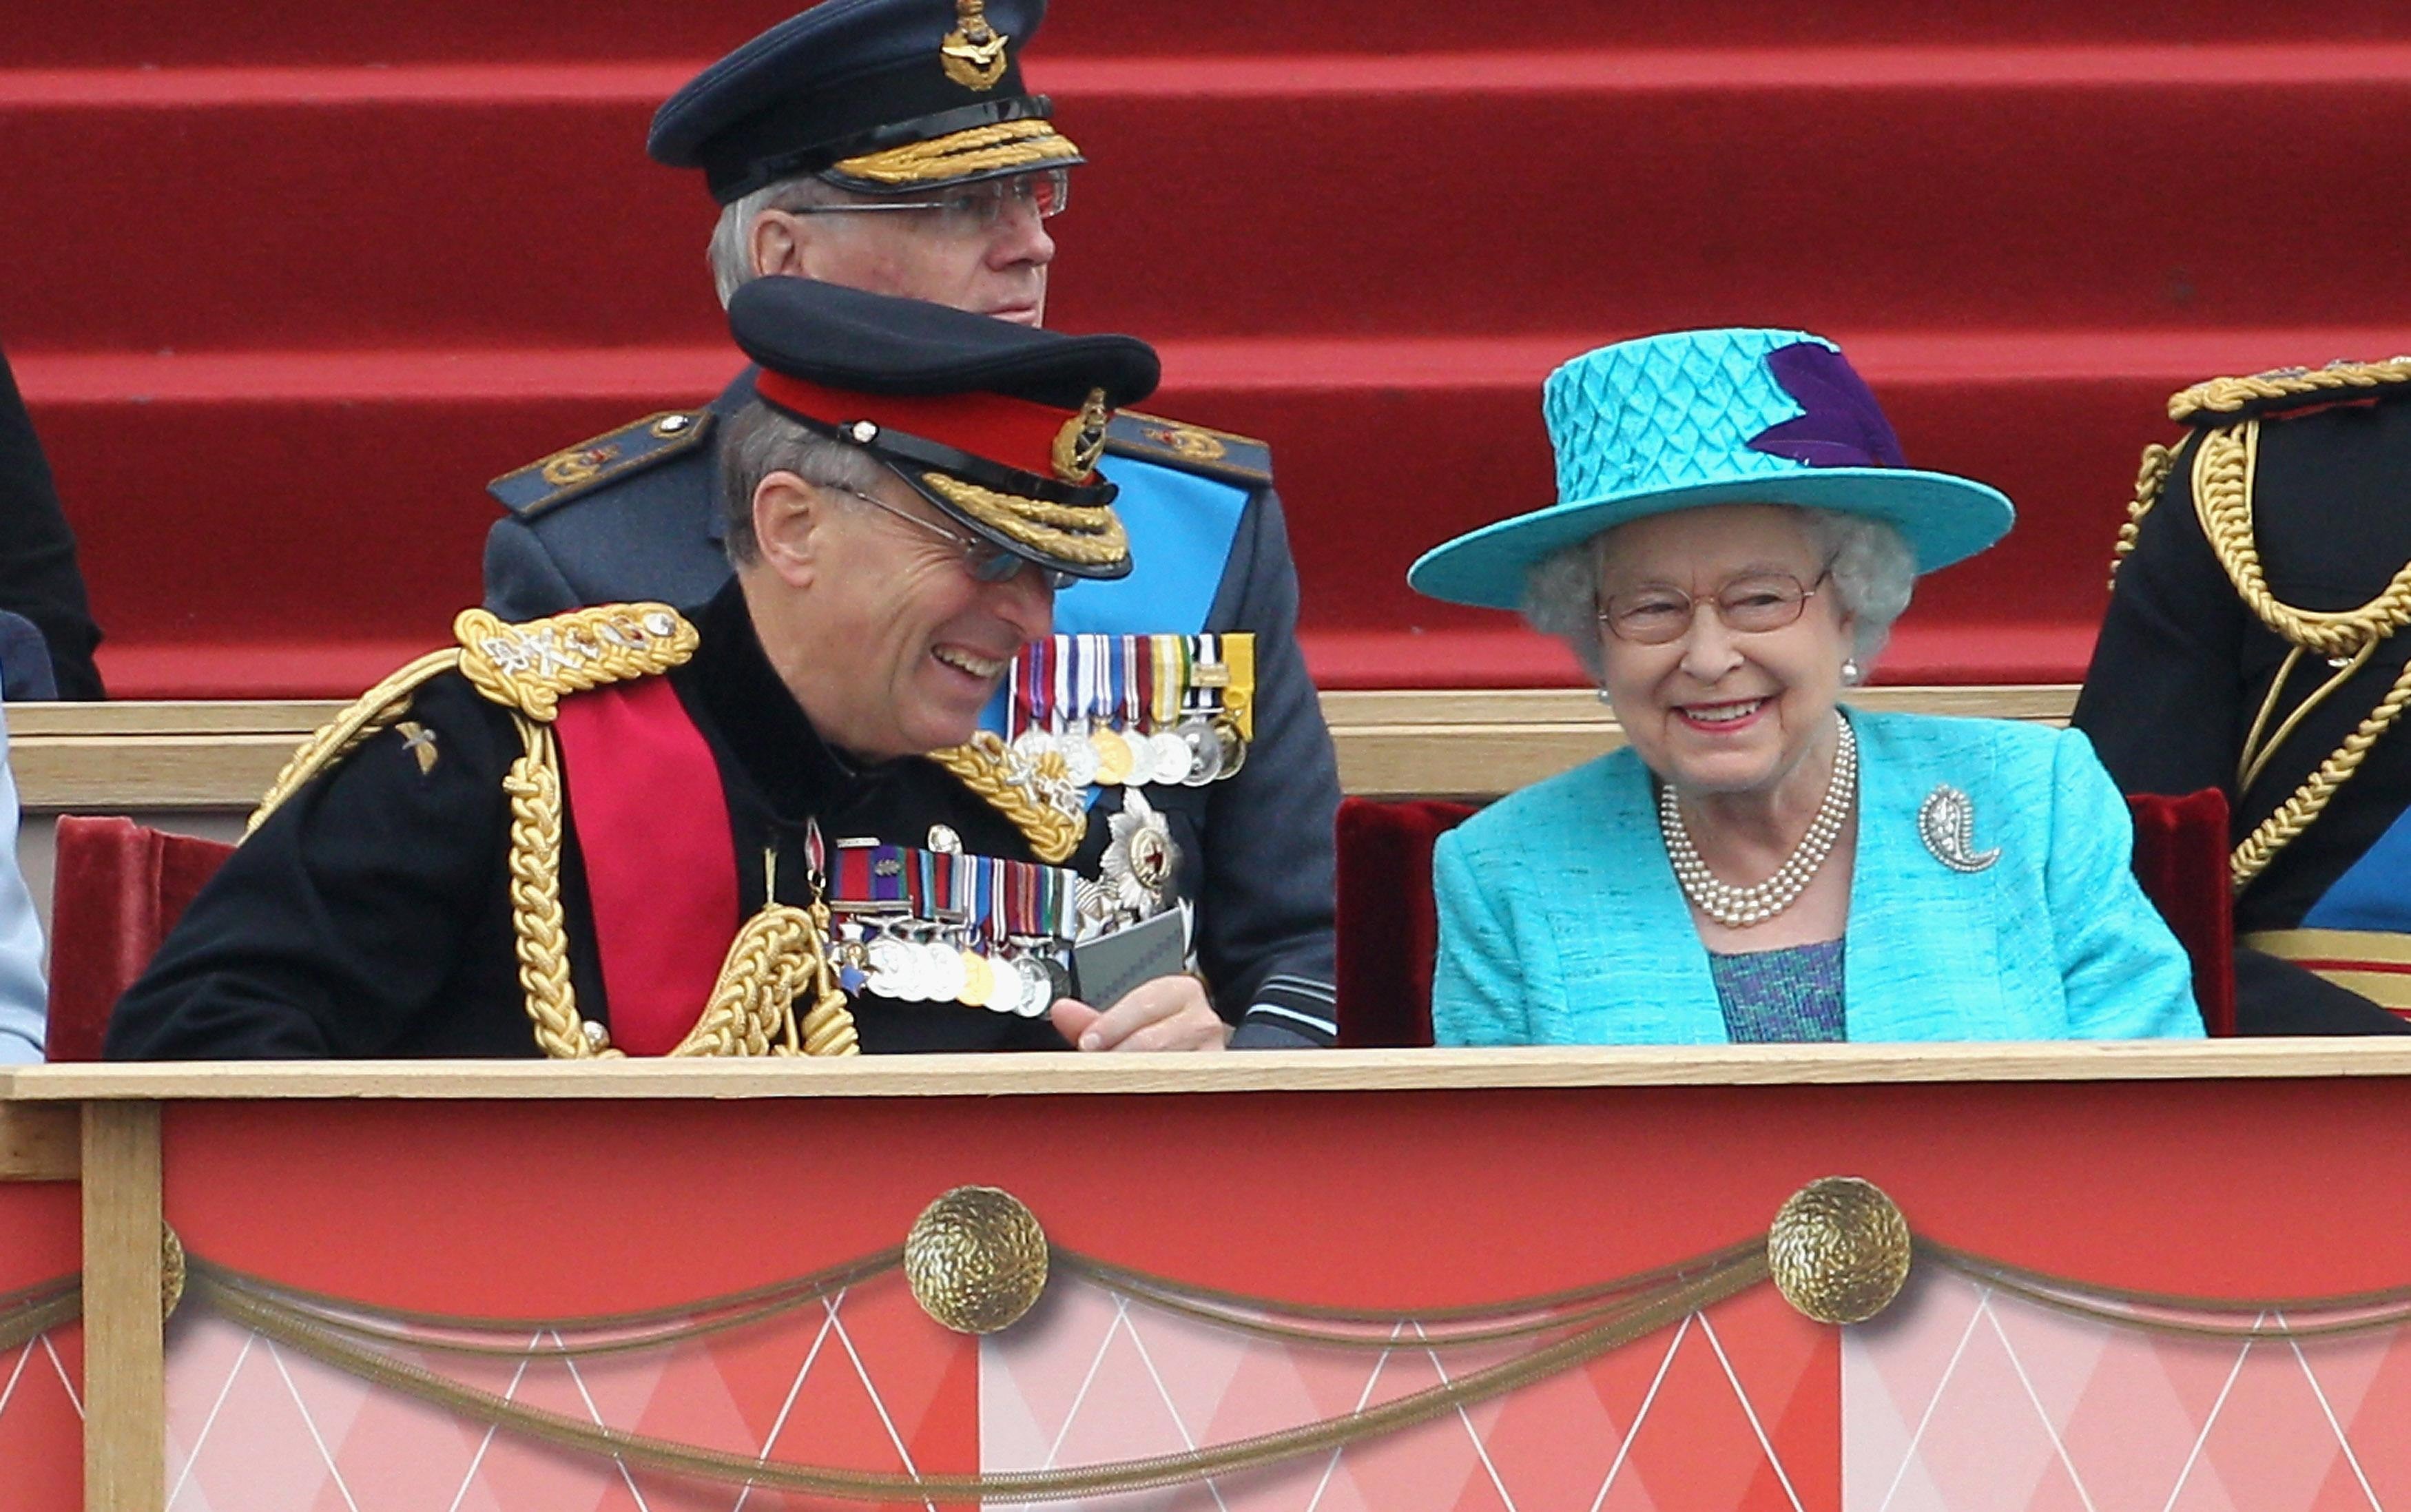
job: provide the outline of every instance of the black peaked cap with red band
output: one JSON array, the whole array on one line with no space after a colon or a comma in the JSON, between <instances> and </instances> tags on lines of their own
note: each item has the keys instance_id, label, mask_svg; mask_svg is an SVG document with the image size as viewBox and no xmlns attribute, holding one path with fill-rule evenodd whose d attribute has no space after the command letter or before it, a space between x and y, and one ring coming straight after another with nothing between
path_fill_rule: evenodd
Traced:
<instances>
[{"instance_id":1,"label":"black peaked cap with red band","mask_svg":"<svg viewBox=\"0 0 2411 1512\"><path fill-rule=\"evenodd\" d=\"M1093 560L1058 548L1059 537L1121 537L1110 508L1116 489L1095 468L1111 412L1150 396L1160 378L1160 360L1148 343L1125 334L1067 335L915 300L873 294L815 280L772 275L741 285L729 303L730 326L737 343L760 369L753 384L758 400L820 435L861 446L942 511L985 537L1047 568L1088 577L1123 576L1129 560Z\"/></svg>"}]
</instances>

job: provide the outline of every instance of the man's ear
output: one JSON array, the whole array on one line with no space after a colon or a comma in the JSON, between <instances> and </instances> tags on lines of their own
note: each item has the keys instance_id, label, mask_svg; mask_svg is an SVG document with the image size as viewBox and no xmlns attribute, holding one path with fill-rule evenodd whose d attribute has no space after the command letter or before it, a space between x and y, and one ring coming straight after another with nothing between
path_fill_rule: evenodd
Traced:
<instances>
[{"instance_id":1,"label":"man's ear","mask_svg":"<svg viewBox=\"0 0 2411 1512\"><path fill-rule=\"evenodd\" d=\"M748 259L755 276L807 276L805 269L805 249L808 233L804 218L767 210L756 215L748 231L747 244Z\"/></svg>"},{"instance_id":2,"label":"man's ear","mask_svg":"<svg viewBox=\"0 0 2411 1512\"><path fill-rule=\"evenodd\" d=\"M824 492L794 473L782 471L770 472L757 487L753 497L753 524L761 560L786 584L799 589L811 585L827 535L824 529L830 512Z\"/></svg>"}]
</instances>

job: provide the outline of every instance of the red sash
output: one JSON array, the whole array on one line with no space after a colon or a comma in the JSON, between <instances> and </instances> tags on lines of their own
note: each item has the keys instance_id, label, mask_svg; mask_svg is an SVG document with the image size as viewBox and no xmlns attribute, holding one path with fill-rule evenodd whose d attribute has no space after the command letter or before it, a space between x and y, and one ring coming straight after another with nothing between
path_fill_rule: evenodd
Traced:
<instances>
[{"instance_id":1,"label":"red sash","mask_svg":"<svg viewBox=\"0 0 2411 1512\"><path fill-rule=\"evenodd\" d=\"M560 701L556 724L569 807L581 852L613 1043L631 1055L663 1055L676 1047L700 1017L740 923L736 865L722 778L709 748L667 679L656 676L587 691Z\"/></svg>"}]
</instances>

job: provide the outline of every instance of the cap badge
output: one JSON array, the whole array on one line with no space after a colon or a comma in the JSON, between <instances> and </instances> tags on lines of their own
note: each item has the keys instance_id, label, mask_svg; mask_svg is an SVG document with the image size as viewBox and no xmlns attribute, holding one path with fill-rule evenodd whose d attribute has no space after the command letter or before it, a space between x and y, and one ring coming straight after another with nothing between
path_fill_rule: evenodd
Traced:
<instances>
[{"instance_id":1,"label":"cap badge","mask_svg":"<svg viewBox=\"0 0 2411 1512\"><path fill-rule=\"evenodd\" d=\"M1058 478L1065 482L1083 485L1089 483L1104 449L1110 414L1103 388L1091 388L1079 414L1063 425L1052 445L1052 463Z\"/></svg>"},{"instance_id":2,"label":"cap badge","mask_svg":"<svg viewBox=\"0 0 2411 1512\"><path fill-rule=\"evenodd\" d=\"M1007 68L1006 47L1011 38L993 30L986 18L983 0L957 0L957 26L942 39L939 53L942 66L948 79L970 90L981 93L997 86Z\"/></svg>"}]
</instances>

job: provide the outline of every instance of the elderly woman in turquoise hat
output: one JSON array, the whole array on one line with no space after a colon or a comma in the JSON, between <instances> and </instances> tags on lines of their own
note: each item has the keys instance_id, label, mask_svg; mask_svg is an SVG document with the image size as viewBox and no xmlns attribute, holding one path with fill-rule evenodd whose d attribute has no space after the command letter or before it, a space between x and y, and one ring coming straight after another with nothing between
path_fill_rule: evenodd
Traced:
<instances>
[{"instance_id":1,"label":"elderly woman in turquoise hat","mask_svg":"<svg viewBox=\"0 0 2411 1512\"><path fill-rule=\"evenodd\" d=\"M2187 958L2130 873L2131 824L2122 798L2081 734L2009 721L1842 711L1839 693L1864 676L1920 574L1985 550L2012 525L2009 501L1982 483L1907 468L1876 400L1830 342L1800 331L1730 329L1671 334L1612 345L1574 359L1547 380L1543 407L1556 453L1559 502L1473 531L1427 553L1410 573L1416 589L1449 602L1512 609L1569 642L1616 712L1629 747L1503 799L1440 840L1435 860L1440 940L1432 1020L1440 1044L2104 1039L2200 1036Z\"/></svg>"}]
</instances>

